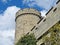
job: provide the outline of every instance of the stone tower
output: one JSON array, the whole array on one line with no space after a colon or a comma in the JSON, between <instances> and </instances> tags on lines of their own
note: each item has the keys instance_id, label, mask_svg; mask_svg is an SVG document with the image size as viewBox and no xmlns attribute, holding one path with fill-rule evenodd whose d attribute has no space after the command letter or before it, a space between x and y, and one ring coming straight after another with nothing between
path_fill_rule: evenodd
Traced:
<instances>
[{"instance_id":1,"label":"stone tower","mask_svg":"<svg viewBox=\"0 0 60 45\"><path fill-rule=\"evenodd\" d=\"M26 9L19 10L16 14L16 20L15 18L16 24L16 28L15 41L15 45L22 36L27 34L31 31L32 31L35 26L36 25L42 20L41 13L34 9L30 8L26 8Z\"/></svg>"},{"instance_id":2,"label":"stone tower","mask_svg":"<svg viewBox=\"0 0 60 45\"><path fill-rule=\"evenodd\" d=\"M56 6L52 7L45 15L46 15L46 17L42 18L41 13L38 11L34 9L29 8L31 9L27 8L22 10L19 10L16 14L16 20L15 18L16 24L16 28L15 41L15 45L21 37L25 35L30 33L34 33L35 36L37 40L37 45L42 45L43 41L42 42L41 36L42 38L44 34L54 25L59 21L60 21L60 0L59 0L56 2Z\"/></svg>"}]
</instances>

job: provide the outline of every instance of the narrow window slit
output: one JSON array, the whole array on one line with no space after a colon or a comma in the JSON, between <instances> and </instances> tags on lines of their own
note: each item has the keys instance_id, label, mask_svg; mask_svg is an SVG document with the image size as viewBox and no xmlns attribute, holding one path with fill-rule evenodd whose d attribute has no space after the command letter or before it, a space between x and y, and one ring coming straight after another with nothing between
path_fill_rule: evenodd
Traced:
<instances>
[{"instance_id":1,"label":"narrow window slit","mask_svg":"<svg viewBox=\"0 0 60 45\"><path fill-rule=\"evenodd\" d=\"M39 24L41 20L39 20L37 24Z\"/></svg>"},{"instance_id":2,"label":"narrow window slit","mask_svg":"<svg viewBox=\"0 0 60 45\"><path fill-rule=\"evenodd\" d=\"M54 12L58 9L56 8L52 11Z\"/></svg>"},{"instance_id":3,"label":"narrow window slit","mask_svg":"<svg viewBox=\"0 0 60 45\"><path fill-rule=\"evenodd\" d=\"M36 26L35 26L30 30L32 31Z\"/></svg>"},{"instance_id":4,"label":"narrow window slit","mask_svg":"<svg viewBox=\"0 0 60 45\"><path fill-rule=\"evenodd\" d=\"M28 31L27 36L29 33Z\"/></svg>"},{"instance_id":5,"label":"narrow window slit","mask_svg":"<svg viewBox=\"0 0 60 45\"><path fill-rule=\"evenodd\" d=\"M55 3L58 4L60 1L60 0L59 0Z\"/></svg>"},{"instance_id":6,"label":"narrow window slit","mask_svg":"<svg viewBox=\"0 0 60 45\"><path fill-rule=\"evenodd\" d=\"M42 18L36 23L39 24L40 23L43 18Z\"/></svg>"},{"instance_id":7,"label":"narrow window slit","mask_svg":"<svg viewBox=\"0 0 60 45\"><path fill-rule=\"evenodd\" d=\"M37 26L35 30L39 29L38 28Z\"/></svg>"},{"instance_id":8,"label":"narrow window slit","mask_svg":"<svg viewBox=\"0 0 60 45\"><path fill-rule=\"evenodd\" d=\"M45 19L42 21L45 22L47 20Z\"/></svg>"},{"instance_id":9,"label":"narrow window slit","mask_svg":"<svg viewBox=\"0 0 60 45\"><path fill-rule=\"evenodd\" d=\"M47 15L53 8L53 7L45 14Z\"/></svg>"}]
</instances>

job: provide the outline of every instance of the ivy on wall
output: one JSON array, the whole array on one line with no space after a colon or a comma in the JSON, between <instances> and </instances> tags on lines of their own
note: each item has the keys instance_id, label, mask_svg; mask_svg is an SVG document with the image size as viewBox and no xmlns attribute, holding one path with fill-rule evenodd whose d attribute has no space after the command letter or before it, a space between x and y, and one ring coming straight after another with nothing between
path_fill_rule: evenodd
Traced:
<instances>
[{"instance_id":1,"label":"ivy on wall","mask_svg":"<svg viewBox=\"0 0 60 45\"><path fill-rule=\"evenodd\" d=\"M53 27L49 29L50 37L45 37L45 39L44 44L47 45L60 45L60 22L59 22L57 23L53 26Z\"/></svg>"}]
</instances>

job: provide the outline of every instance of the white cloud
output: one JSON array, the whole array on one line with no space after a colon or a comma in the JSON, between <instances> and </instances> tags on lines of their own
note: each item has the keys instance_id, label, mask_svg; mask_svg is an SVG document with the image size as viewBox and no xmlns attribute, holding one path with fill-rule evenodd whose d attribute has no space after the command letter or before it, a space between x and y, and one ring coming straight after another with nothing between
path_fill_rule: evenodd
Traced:
<instances>
[{"instance_id":1,"label":"white cloud","mask_svg":"<svg viewBox=\"0 0 60 45\"><path fill-rule=\"evenodd\" d=\"M24 0L23 3L24 4L25 4L31 7L32 6L33 7L35 5L39 5L37 6L47 9L45 10L49 10L53 5L55 5L57 0Z\"/></svg>"},{"instance_id":2,"label":"white cloud","mask_svg":"<svg viewBox=\"0 0 60 45\"><path fill-rule=\"evenodd\" d=\"M37 0L39 1L36 0L37 5L45 8L45 9L49 9L54 5L55 5L56 0Z\"/></svg>"},{"instance_id":3,"label":"white cloud","mask_svg":"<svg viewBox=\"0 0 60 45\"><path fill-rule=\"evenodd\" d=\"M5 13L0 14L0 45L13 45L14 44L14 40L15 30L15 16L16 12L21 8L19 8L15 6L10 6L12 7L8 7L4 12Z\"/></svg>"},{"instance_id":4,"label":"white cloud","mask_svg":"<svg viewBox=\"0 0 60 45\"><path fill-rule=\"evenodd\" d=\"M15 6L10 6L12 7L9 7L5 10L3 14L0 14L0 30L4 30L13 29L15 28L15 16L16 12L21 8L19 8ZM2 15L3 15L3 16L2 17Z\"/></svg>"},{"instance_id":5,"label":"white cloud","mask_svg":"<svg viewBox=\"0 0 60 45\"><path fill-rule=\"evenodd\" d=\"M1 1L6 3L7 1L8 0L3 0Z\"/></svg>"},{"instance_id":6,"label":"white cloud","mask_svg":"<svg viewBox=\"0 0 60 45\"><path fill-rule=\"evenodd\" d=\"M4 3L8 3L6 2L10 1L12 0L0 0Z\"/></svg>"},{"instance_id":7,"label":"white cloud","mask_svg":"<svg viewBox=\"0 0 60 45\"><path fill-rule=\"evenodd\" d=\"M7 30L3 31L0 30L0 45L13 45L14 43L14 38L15 36L14 35L15 31L14 30L10 30L6 31Z\"/></svg>"},{"instance_id":8,"label":"white cloud","mask_svg":"<svg viewBox=\"0 0 60 45\"><path fill-rule=\"evenodd\" d=\"M47 17L46 16L45 14L48 12L46 10L42 10L41 12L41 16L43 17Z\"/></svg>"}]
</instances>

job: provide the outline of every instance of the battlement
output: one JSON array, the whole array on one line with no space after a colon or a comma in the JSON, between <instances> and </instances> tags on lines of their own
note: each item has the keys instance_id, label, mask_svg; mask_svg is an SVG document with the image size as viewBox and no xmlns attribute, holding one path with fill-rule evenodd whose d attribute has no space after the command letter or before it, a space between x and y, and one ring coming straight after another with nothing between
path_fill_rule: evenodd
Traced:
<instances>
[{"instance_id":1,"label":"battlement","mask_svg":"<svg viewBox=\"0 0 60 45\"><path fill-rule=\"evenodd\" d=\"M34 9L30 8L31 9L27 8L22 10L19 10L16 14L16 20L15 18L16 22L16 30L15 39L15 43L17 43L19 39L23 36L27 34L34 33L35 36L38 41L37 40L37 45L40 45L40 41L39 41L41 38L44 33L45 35L45 31L46 32L54 25L59 21L60 21L60 0L59 0L56 2L56 6L53 7L46 13L46 17L44 18L42 18L41 13L38 11Z\"/></svg>"},{"instance_id":2,"label":"battlement","mask_svg":"<svg viewBox=\"0 0 60 45\"><path fill-rule=\"evenodd\" d=\"M49 10L48 13L44 19L37 25L36 26L35 30L34 28L33 31L30 32L34 33L37 39L47 31L48 31L49 27L50 28L60 20L60 3L58 3L54 8ZM49 13L49 11L50 11L50 12ZM37 28L37 29L36 30L36 28Z\"/></svg>"}]
</instances>

